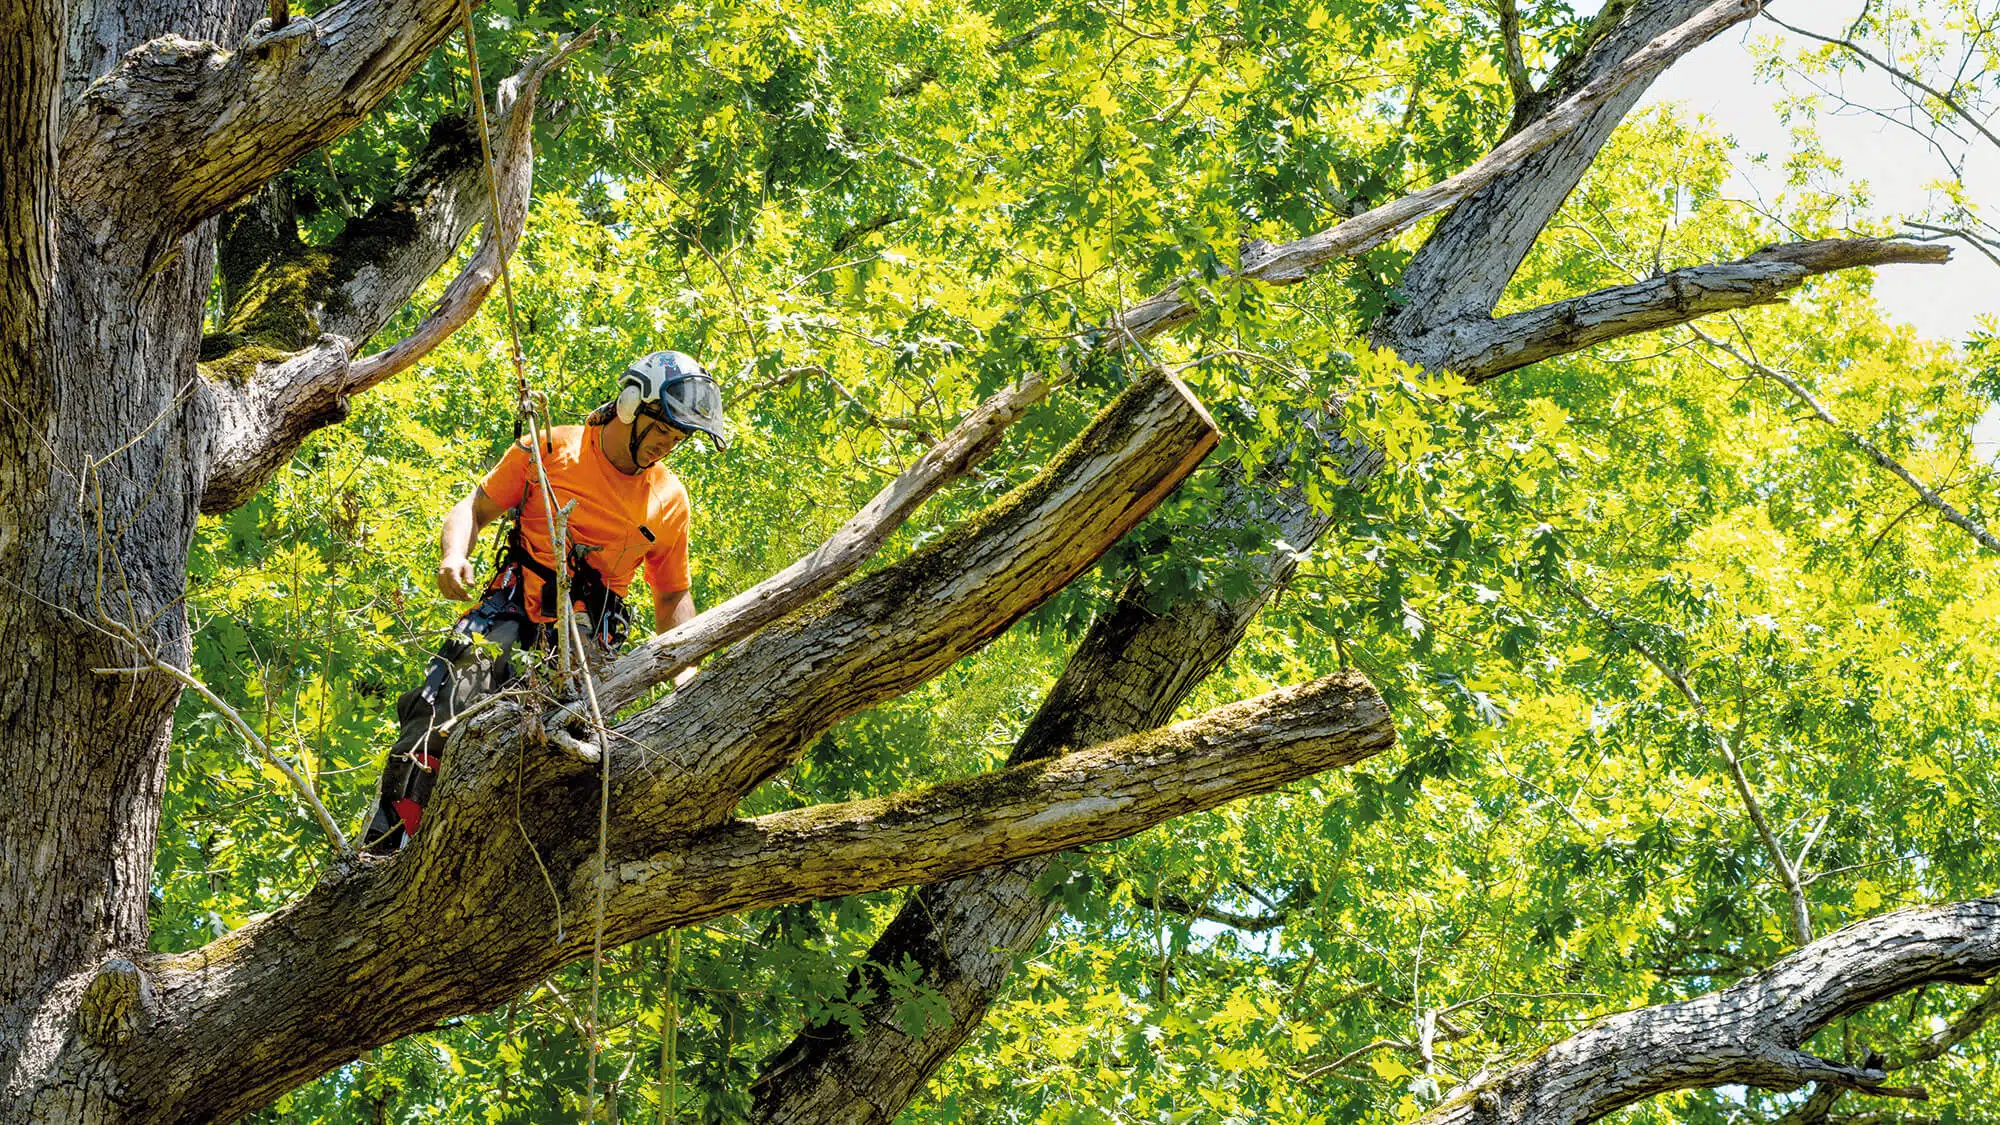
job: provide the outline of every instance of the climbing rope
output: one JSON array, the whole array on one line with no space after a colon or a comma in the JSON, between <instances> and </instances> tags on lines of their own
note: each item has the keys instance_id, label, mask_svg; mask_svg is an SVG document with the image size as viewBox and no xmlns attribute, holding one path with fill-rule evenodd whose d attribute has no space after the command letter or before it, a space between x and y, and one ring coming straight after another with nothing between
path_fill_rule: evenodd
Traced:
<instances>
[{"instance_id":1,"label":"climbing rope","mask_svg":"<svg viewBox=\"0 0 2000 1125\"><path fill-rule=\"evenodd\" d=\"M659 1078L660 1102L659 1125L678 1120L677 1107L678 1076L675 1057L677 1044L678 1010L676 987L680 955L680 932L671 929L668 934L667 963L663 991L662 1031Z\"/></svg>"},{"instance_id":2,"label":"climbing rope","mask_svg":"<svg viewBox=\"0 0 2000 1125\"><path fill-rule=\"evenodd\" d=\"M599 751L600 797L592 952L592 976L588 1024L587 1097L586 1121L597 1119L597 1069L601 1048L599 1028L607 865L611 746L597 698L595 679L569 597L566 533L568 507L559 513L543 460L542 399L530 386L511 282L504 228L470 2L459 0L459 13L465 40L478 135L485 168L490 210L489 229L495 243L516 379L517 416L526 423L556 561L559 682L570 689L573 669L580 676L589 704L594 737Z\"/></svg>"}]
</instances>

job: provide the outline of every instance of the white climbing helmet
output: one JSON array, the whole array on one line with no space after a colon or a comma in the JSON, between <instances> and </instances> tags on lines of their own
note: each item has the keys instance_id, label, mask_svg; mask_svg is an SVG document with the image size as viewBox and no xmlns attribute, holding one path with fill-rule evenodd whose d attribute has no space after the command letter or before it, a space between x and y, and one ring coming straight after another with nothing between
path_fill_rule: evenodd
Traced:
<instances>
[{"instance_id":1,"label":"white climbing helmet","mask_svg":"<svg viewBox=\"0 0 2000 1125\"><path fill-rule=\"evenodd\" d=\"M666 350L649 353L634 361L623 373L616 398L595 410L590 419L595 425L607 422L614 416L629 425L643 412L685 431L705 434L717 449L727 449L729 440L719 388L712 377L692 357L676 351Z\"/></svg>"}]
</instances>

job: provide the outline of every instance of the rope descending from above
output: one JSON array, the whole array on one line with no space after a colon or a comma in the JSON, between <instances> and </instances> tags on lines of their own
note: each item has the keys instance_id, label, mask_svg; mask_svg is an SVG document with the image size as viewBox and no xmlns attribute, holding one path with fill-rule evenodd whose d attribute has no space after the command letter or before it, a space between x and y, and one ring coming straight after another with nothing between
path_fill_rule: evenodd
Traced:
<instances>
[{"instance_id":1,"label":"rope descending from above","mask_svg":"<svg viewBox=\"0 0 2000 1125\"><path fill-rule=\"evenodd\" d=\"M592 948L592 980L588 1022L587 1099L586 1121L598 1117L597 1067L601 1050L600 1010L609 800L610 744L598 701L595 676L588 659L569 594L566 518L560 519L543 458L544 429L540 412L545 400L530 386L511 281L508 247L502 242L496 247L516 382L518 419L527 425L538 484L543 494L556 565L559 682L566 691L573 688L572 676L580 677L600 755L598 766L601 778L598 843L594 884L595 902ZM459 0L477 127L486 177L492 223L500 224L501 209L470 1ZM504 229L494 226L496 239L504 241Z\"/></svg>"}]
</instances>

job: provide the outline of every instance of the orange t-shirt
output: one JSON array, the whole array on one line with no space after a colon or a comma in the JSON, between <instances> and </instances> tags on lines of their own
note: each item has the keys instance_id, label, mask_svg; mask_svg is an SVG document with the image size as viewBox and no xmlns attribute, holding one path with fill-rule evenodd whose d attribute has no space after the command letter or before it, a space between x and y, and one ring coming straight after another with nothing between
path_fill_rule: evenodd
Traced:
<instances>
[{"instance_id":1,"label":"orange t-shirt","mask_svg":"<svg viewBox=\"0 0 2000 1125\"><path fill-rule=\"evenodd\" d=\"M599 427L557 426L547 431L542 457L557 509L575 499L567 527L570 543L597 547L587 557L615 593L624 596L639 565L645 563L647 584L657 593L675 593L689 589L688 560L689 503L684 487L674 473L659 463L636 475L625 475L611 464L601 449ZM553 571L555 563L546 498L536 477L534 459L524 438L512 445L479 485L489 499L502 508L521 506L520 525L523 542L536 560ZM524 574L530 616L542 621L542 580L530 572Z\"/></svg>"}]
</instances>

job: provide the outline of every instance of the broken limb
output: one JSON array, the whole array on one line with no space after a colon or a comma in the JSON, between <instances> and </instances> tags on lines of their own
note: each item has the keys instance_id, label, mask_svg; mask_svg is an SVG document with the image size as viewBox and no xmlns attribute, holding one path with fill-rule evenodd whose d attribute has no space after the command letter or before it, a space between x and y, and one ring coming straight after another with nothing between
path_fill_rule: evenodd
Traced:
<instances>
[{"instance_id":1,"label":"broken limb","mask_svg":"<svg viewBox=\"0 0 2000 1125\"><path fill-rule=\"evenodd\" d=\"M1046 395L1048 383L1040 374L1032 373L975 408L946 436L882 490L812 552L777 573L684 624L651 639L619 659L602 679L600 700L612 713L679 670L813 601L855 572L926 499L973 468L996 448L1006 429ZM561 712L548 722L554 729L568 718Z\"/></svg>"},{"instance_id":2,"label":"broken limb","mask_svg":"<svg viewBox=\"0 0 2000 1125\"><path fill-rule=\"evenodd\" d=\"M1392 747L1396 736L1385 704L1359 673L1344 672L1214 710L1198 718L1061 755L902 794L780 813L692 833L655 852L614 860L616 883L607 908L607 940L624 941L658 929L657 897L665 893L699 908L704 914L669 921L676 926L761 907L907 885L1033 856L1126 837L1168 819L1276 789L1299 779L1362 761ZM571 898L588 892L580 871Z\"/></svg>"},{"instance_id":3,"label":"broken limb","mask_svg":"<svg viewBox=\"0 0 2000 1125\"><path fill-rule=\"evenodd\" d=\"M1449 347L1456 358L1448 366L1472 383L1610 340L1682 324L1716 313L1774 303L1812 277L1841 270L1899 263L1937 264L1949 260L1949 248L1902 240L1855 238L1782 244L1764 248L1736 261L1687 267L1627 285L1609 288L1495 319L1472 318L1435 330L1450 339L1433 343Z\"/></svg>"}]
</instances>

